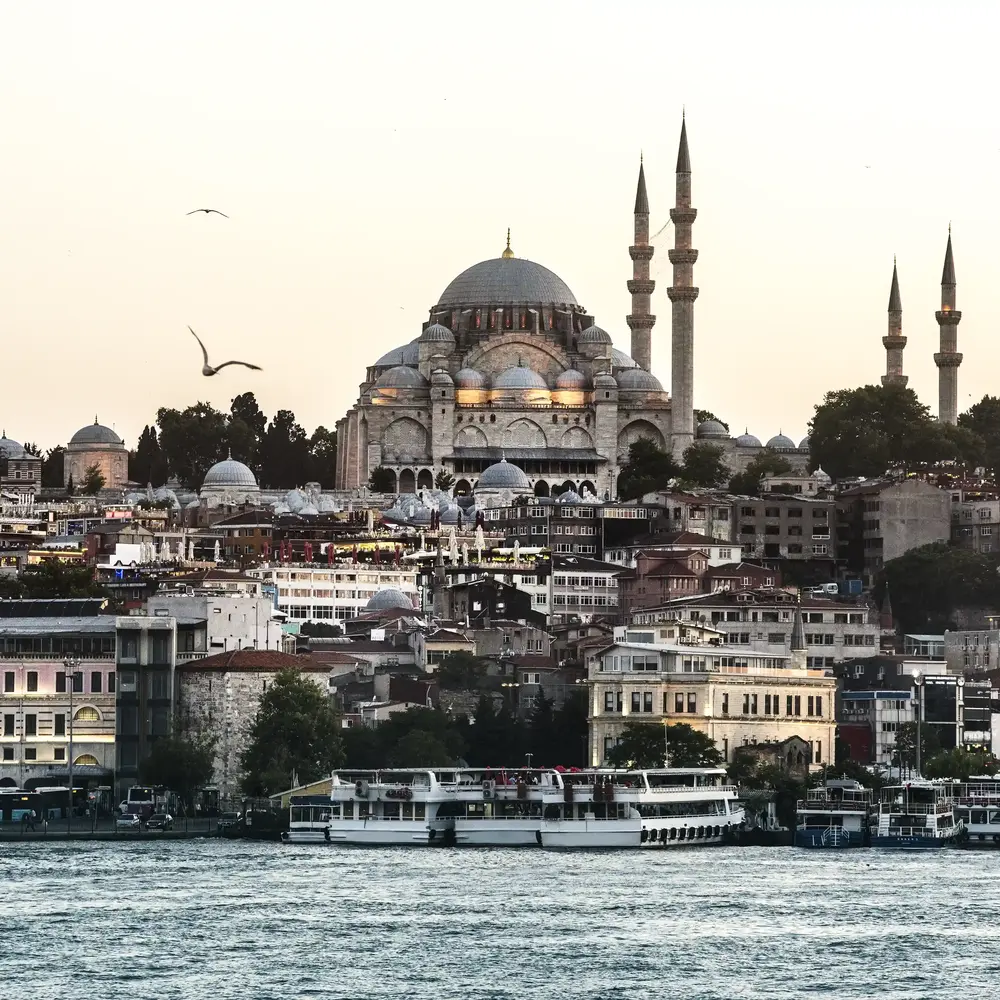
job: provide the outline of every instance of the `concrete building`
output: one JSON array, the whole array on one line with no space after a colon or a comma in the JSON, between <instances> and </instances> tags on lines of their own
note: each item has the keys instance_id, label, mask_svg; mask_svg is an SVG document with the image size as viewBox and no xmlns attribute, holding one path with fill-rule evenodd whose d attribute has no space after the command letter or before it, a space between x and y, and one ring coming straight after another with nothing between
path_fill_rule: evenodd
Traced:
<instances>
[{"instance_id":1,"label":"concrete building","mask_svg":"<svg viewBox=\"0 0 1000 1000\"><path fill-rule=\"evenodd\" d=\"M739 543L744 558L763 560L769 565L781 559L817 565L819 574L830 580L835 575L836 546L836 506L833 500L770 494L762 498L748 497L734 497L735 516L733 541Z\"/></svg>"},{"instance_id":2,"label":"concrete building","mask_svg":"<svg viewBox=\"0 0 1000 1000\"><path fill-rule=\"evenodd\" d=\"M189 593L174 592L158 593L147 600L148 615L205 621L205 630L185 632L178 654L199 652L204 656L237 649L281 650L284 646L283 617L273 617L274 605L268 598L251 594L227 593L220 589ZM192 649L183 649L183 641L190 638ZM259 581L253 580L254 584L259 588Z\"/></svg>"},{"instance_id":3,"label":"concrete building","mask_svg":"<svg viewBox=\"0 0 1000 1000\"><path fill-rule=\"evenodd\" d=\"M606 561L628 568L637 568L637 558L640 553L650 557L680 558L694 552L699 552L708 567L720 567L731 563L740 557L740 550L728 538L724 539L686 530L664 532L650 532L634 535L618 544L606 546Z\"/></svg>"},{"instance_id":4,"label":"concrete building","mask_svg":"<svg viewBox=\"0 0 1000 1000\"><path fill-rule=\"evenodd\" d=\"M128 451L123 441L113 429L99 424L95 415L94 423L79 429L71 438L65 450L64 459L64 485L69 486L70 480L78 490L91 467L96 467L104 478L104 488L110 490L120 490L128 482Z\"/></svg>"},{"instance_id":5,"label":"concrete building","mask_svg":"<svg viewBox=\"0 0 1000 1000\"><path fill-rule=\"evenodd\" d=\"M553 555L551 580L550 621L555 624L565 623L573 619L588 620L596 618L617 618L619 607L618 583L617 578L621 572L621 568L604 562L573 556Z\"/></svg>"},{"instance_id":6,"label":"concrete building","mask_svg":"<svg viewBox=\"0 0 1000 1000\"><path fill-rule=\"evenodd\" d=\"M988 618L989 628L980 630L951 630L945 632L943 638L944 642L943 655L950 673L957 675L983 674L1000 669L1000 618Z\"/></svg>"},{"instance_id":7,"label":"concrete building","mask_svg":"<svg viewBox=\"0 0 1000 1000\"><path fill-rule=\"evenodd\" d=\"M938 542L948 542L951 531L951 494L922 481L873 480L841 491L837 495L837 537L838 557L853 572L862 573L869 586L886 562L903 555L913 548Z\"/></svg>"},{"instance_id":8,"label":"concrete building","mask_svg":"<svg viewBox=\"0 0 1000 1000\"><path fill-rule=\"evenodd\" d=\"M659 607L641 610L630 615L632 627L647 626L678 620L706 623L724 630L727 643L777 655L790 655L795 621L796 596L783 590L761 589L757 590L723 591L673 600ZM843 660L878 655L881 630L876 611L863 599L832 599L804 594L800 604L805 633L806 656L805 665L811 668L828 668Z\"/></svg>"},{"instance_id":9,"label":"concrete building","mask_svg":"<svg viewBox=\"0 0 1000 1000\"><path fill-rule=\"evenodd\" d=\"M838 716L839 737L850 747L850 759L857 763L890 766L895 752L896 733L902 725L914 722L916 717L916 702L911 688L903 690L844 691L840 696L840 710Z\"/></svg>"},{"instance_id":10,"label":"concrete building","mask_svg":"<svg viewBox=\"0 0 1000 1000\"><path fill-rule=\"evenodd\" d=\"M1000 498L994 493L986 493L974 498L953 499L951 507L951 540L954 544L978 553L989 553L1000 551Z\"/></svg>"}]
</instances>

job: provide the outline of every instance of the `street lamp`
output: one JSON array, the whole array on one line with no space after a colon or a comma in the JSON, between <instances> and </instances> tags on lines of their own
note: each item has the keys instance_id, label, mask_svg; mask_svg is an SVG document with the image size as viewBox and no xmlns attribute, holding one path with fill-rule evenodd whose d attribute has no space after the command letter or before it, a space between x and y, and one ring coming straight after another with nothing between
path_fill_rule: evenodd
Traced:
<instances>
[{"instance_id":1,"label":"street lamp","mask_svg":"<svg viewBox=\"0 0 1000 1000\"><path fill-rule=\"evenodd\" d=\"M70 832L71 826L73 806L73 773L74 751L74 702L75 674L79 661L71 657L64 661L69 695L69 736L68 759L68 797L67 832Z\"/></svg>"},{"instance_id":2,"label":"street lamp","mask_svg":"<svg viewBox=\"0 0 1000 1000\"><path fill-rule=\"evenodd\" d=\"M913 675L917 694L916 719L917 728L916 733L916 770L918 779L922 776L921 764L922 742L922 717L923 711L922 688L922 677L920 671L915 671Z\"/></svg>"}]
</instances>

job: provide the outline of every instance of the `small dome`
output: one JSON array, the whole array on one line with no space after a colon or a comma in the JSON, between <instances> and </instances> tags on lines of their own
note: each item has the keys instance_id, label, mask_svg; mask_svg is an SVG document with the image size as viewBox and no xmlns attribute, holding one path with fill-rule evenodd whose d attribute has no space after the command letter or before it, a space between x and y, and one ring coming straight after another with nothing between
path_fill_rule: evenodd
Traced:
<instances>
[{"instance_id":1,"label":"small dome","mask_svg":"<svg viewBox=\"0 0 1000 1000\"><path fill-rule=\"evenodd\" d=\"M308 503L308 497L301 491L297 489L293 489L287 493L284 499L284 504L288 507L289 511L296 513L300 511L302 507Z\"/></svg>"},{"instance_id":2,"label":"small dome","mask_svg":"<svg viewBox=\"0 0 1000 1000\"><path fill-rule=\"evenodd\" d=\"M94 445L99 444L123 446L124 442L112 429L99 424L95 418L94 424L86 426L77 431L70 440L70 445Z\"/></svg>"},{"instance_id":3,"label":"small dome","mask_svg":"<svg viewBox=\"0 0 1000 1000\"><path fill-rule=\"evenodd\" d=\"M750 448L761 448L762 444L758 438L747 431L740 435L734 440L737 447Z\"/></svg>"},{"instance_id":4,"label":"small dome","mask_svg":"<svg viewBox=\"0 0 1000 1000\"><path fill-rule=\"evenodd\" d=\"M432 323L425 328L419 339L418 343L454 343L455 339L453 332L449 329L441 324L437 323Z\"/></svg>"},{"instance_id":5,"label":"small dome","mask_svg":"<svg viewBox=\"0 0 1000 1000\"><path fill-rule=\"evenodd\" d=\"M388 610L395 609L414 610L413 601L398 588L387 587L378 591L370 598L365 607L365 611Z\"/></svg>"},{"instance_id":6,"label":"small dome","mask_svg":"<svg viewBox=\"0 0 1000 1000\"><path fill-rule=\"evenodd\" d=\"M321 513L331 513L337 511L337 505L333 498L326 496L321 496L318 505L318 511Z\"/></svg>"},{"instance_id":7,"label":"small dome","mask_svg":"<svg viewBox=\"0 0 1000 1000\"><path fill-rule=\"evenodd\" d=\"M202 486L223 487L230 487L257 488L257 483L253 473L249 467L238 461L234 460L230 457L225 460L217 463L206 472Z\"/></svg>"},{"instance_id":8,"label":"small dome","mask_svg":"<svg viewBox=\"0 0 1000 1000\"><path fill-rule=\"evenodd\" d=\"M768 440L766 447L776 450L795 450L795 444L792 440L783 434L779 433Z\"/></svg>"},{"instance_id":9,"label":"small dome","mask_svg":"<svg viewBox=\"0 0 1000 1000\"><path fill-rule=\"evenodd\" d=\"M663 391L662 385L656 377L640 368L636 367L620 371L617 377L617 382L620 389L638 391Z\"/></svg>"},{"instance_id":10,"label":"small dome","mask_svg":"<svg viewBox=\"0 0 1000 1000\"><path fill-rule=\"evenodd\" d=\"M556 502L562 504L567 504L571 503L576 504L583 503L582 497L573 490L571 489L563 492L556 497Z\"/></svg>"},{"instance_id":11,"label":"small dome","mask_svg":"<svg viewBox=\"0 0 1000 1000\"><path fill-rule=\"evenodd\" d=\"M638 364L630 356L615 348L612 348L611 357L614 367L619 368L639 368Z\"/></svg>"},{"instance_id":12,"label":"small dome","mask_svg":"<svg viewBox=\"0 0 1000 1000\"><path fill-rule=\"evenodd\" d=\"M416 365L419 361L418 339L407 344L403 345L388 352L375 362L373 368L404 365Z\"/></svg>"},{"instance_id":13,"label":"small dome","mask_svg":"<svg viewBox=\"0 0 1000 1000\"><path fill-rule=\"evenodd\" d=\"M578 344L612 344L612 338L605 330L595 325L591 325L579 334L577 340Z\"/></svg>"},{"instance_id":14,"label":"small dome","mask_svg":"<svg viewBox=\"0 0 1000 1000\"><path fill-rule=\"evenodd\" d=\"M444 368L440 368L433 371L431 377L431 383L435 385L440 385L449 386L454 384L451 376Z\"/></svg>"},{"instance_id":15,"label":"small dome","mask_svg":"<svg viewBox=\"0 0 1000 1000\"><path fill-rule=\"evenodd\" d=\"M4 430L0 439L0 455L8 460L24 458L27 454L21 444L13 440L6 437L6 432Z\"/></svg>"},{"instance_id":16,"label":"small dome","mask_svg":"<svg viewBox=\"0 0 1000 1000\"><path fill-rule=\"evenodd\" d=\"M798 446L799 450L809 451L810 447L810 438L807 434L800 442Z\"/></svg>"},{"instance_id":17,"label":"small dome","mask_svg":"<svg viewBox=\"0 0 1000 1000\"><path fill-rule=\"evenodd\" d=\"M508 462L503 457L501 462L493 464L484 470L478 481L476 489L487 488L531 489L530 483L525 473L517 466Z\"/></svg>"},{"instance_id":18,"label":"small dome","mask_svg":"<svg viewBox=\"0 0 1000 1000\"><path fill-rule=\"evenodd\" d=\"M441 523L450 524L457 524L459 517L463 513L457 504L448 504L440 513L440 519Z\"/></svg>"},{"instance_id":19,"label":"small dome","mask_svg":"<svg viewBox=\"0 0 1000 1000\"><path fill-rule=\"evenodd\" d=\"M709 419L699 424L697 431L697 438L728 438L729 434L724 425L719 421L713 419Z\"/></svg>"},{"instance_id":20,"label":"small dome","mask_svg":"<svg viewBox=\"0 0 1000 1000\"><path fill-rule=\"evenodd\" d=\"M318 508L312 504L307 503L300 508L298 512L299 516L316 516L319 512Z\"/></svg>"},{"instance_id":21,"label":"small dome","mask_svg":"<svg viewBox=\"0 0 1000 1000\"><path fill-rule=\"evenodd\" d=\"M595 389L618 389L618 384L614 377L610 374L602 373L595 376L594 381L594 385Z\"/></svg>"},{"instance_id":22,"label":"small dome","mask_svg":"<svg viewBox=\"0 0 1000 1000\"><path fill-rule=\"evenodd\" d=\"M469 389L485 388L486 380L483 374L471 368L464 368L456 373L454 380L457 387Z\"/></svg>"},{"instance_id":23,"label":"small dome","mask_svg":"<svg viewBox=\"0 0 1000 1000\"><path fill-rule=\"evenodd\" d=\"M201 504L201 500L195 499L189 502L185 505L185 509L192 510L200 508Z\"/></svg>"},{"instance_id":24,"label":"small dome","mask_svg":"<svg viewBox=\"0 0 1000 1000\"><path fill-rule=\"evenodd\" d=\"M493 386L494 389L528 389L535 388L544 389L548 388L546 381L541 375L529 368L517 366L507 369L495 378Z\"/></svg>"},{"instance_id":25,"label":"small dome","mask_svg":"<svg viewBox=\"0 0 1000 1000\"><path fill-rule=\"evenodd\" d=\"M272 505L272 512L276 515L282 515L290 513L290 509L287 504L280 501Z\"/></svg>"},{"instance_id":26,"label":"small dome","mask_svg":"<svg viewBox=\"0 0 1000 1000\"><path fill-rule=\"evenodd\" d=\"M419 389L428 387L427 379L416 369L404 366L396 366L383 373L375 383L376 388L402 388Z\"/></svg>"},{"instance_id":27,"label":"small dome","mask_svg":"<svg viewBox=\"0 0 1000 1000\"><path fill-rule=\"evenodd\" d=\"M583 389L586 384L586 376L581 372L575 369L568 369L560 374L557 378L555 384L557 389Z\"/></svg>"}]
</instances>

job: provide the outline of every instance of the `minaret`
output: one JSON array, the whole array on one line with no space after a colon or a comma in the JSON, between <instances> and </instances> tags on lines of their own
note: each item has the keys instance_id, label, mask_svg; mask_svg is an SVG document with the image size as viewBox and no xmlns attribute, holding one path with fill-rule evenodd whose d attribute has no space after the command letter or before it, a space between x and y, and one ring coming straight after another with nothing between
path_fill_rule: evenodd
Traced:
<instances>
[{"instance_id":1,"label":"minaret","mask_svg":"<svg viewBox=\"0 0 1000 1000\"><path fill-rule=\"evenodd\" d=\"M630 246L629 253L633 263L633 278L626 283L632 298L632 309L626 320L631 332L631 355L638 365L647 372L651 372L651 331L656 319L650 311L650 298L656 283L650 279L650 262L655 250L649 244L649 211L642 159L640 157L640 167L634 211L634 245Z\"/></svg>"},{"instance_id":2,"label":"minaret","mask_svg":"<svg viewBox=\"0 0 1000 1000\"><path fill-rule=\"evenodd\" d=\"M940 350L934 356L934 360L939 369L939 400L938 417L940 422L955 425L957 421L958 411L958 368L964 358L957 350L957 327L961 319L961 312L956 310L956 284L952 250L951 229L950 224L941 284L941 309L936 314L940 330Z\"/></svg>"},{"instance_id":3,"label":"minaret","mask_svg":"<svg viewBox=\"0 0 1000 1000\"><path fill-rule=\"evenodd\" d=\"M693 383L694 357L694 304L699 291L693 284L693 267L699 252L691 248L692 226L698 212L691 207L691 172L685 121L683 116L676 170L676 204L669 214L674 225L675 247L667 253L673 266L673 284L667 291L672 304L671 340L672 344L671 377L671 451L678 460L694 440Z\"/></svg>"},{"instance_id":4,"label":"minaret","mask_svg":"<svg viewBox=\"0 0 1000 1000\"><path fill-rule=\"evenodd\" d=\"M902 311L895 257L894 263L888 308L888 331L882 342L886 350L886 374L881 381L883 386L895 384L905 387L909 378L903 374L903 351L908 339L902 335Z\"/></svg>"}]
</instances>

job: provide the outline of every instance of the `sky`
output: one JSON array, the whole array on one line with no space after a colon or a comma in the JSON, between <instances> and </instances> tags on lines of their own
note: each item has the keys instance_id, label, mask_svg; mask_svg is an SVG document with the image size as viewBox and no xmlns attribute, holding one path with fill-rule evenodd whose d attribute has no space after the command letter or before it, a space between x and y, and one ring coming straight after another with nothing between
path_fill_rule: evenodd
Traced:
<instances>
[{"instance_id":1,"label":"sky","mask_svg":"<svg viewBox=\"0 0 1000 1000\"><path fill-rule=\"evenodd\" d=\"M984 2L658 2L341 3L179 2L0 5L0 192L0 356L5 359L0 421L10 437L52 448L96 416L132 445L158 408L206 401L224 410L238 393L253 390L266 414L291 408L307 430L333 426L355 400L368 363L415 337L447 282L472 263L501 254L508 225L514 251L554 270L626 352L633 203L640 152L644 155L653 233L668 220L682 108L686 108L697 218L695 404L764 439L780 430L798 440L824 392L875 382L885 371L886 312L893 257L898 257L909 384L936 413L939 282L950 222L958 283L960 411L997 388L1000 285L996 281L1000 151L995 52L1000 6ZM656 243L652 371L669 387L669 228ZM233 366L206 380L189 324L205 340L213 364L234 358L262 365L261 373ZM206 206L230 215L185 215Z\"/></svg>"}]
</instances>

